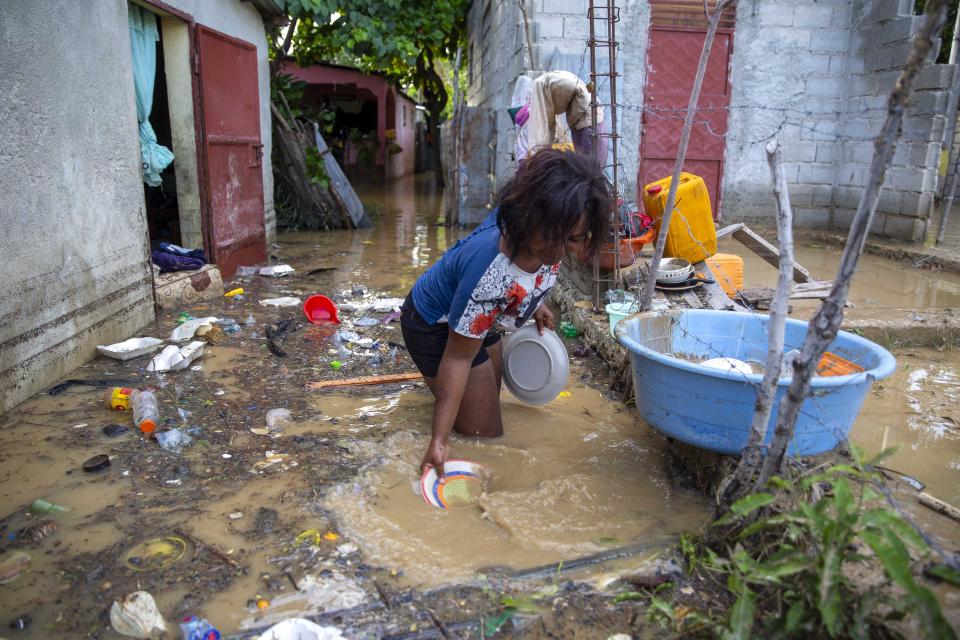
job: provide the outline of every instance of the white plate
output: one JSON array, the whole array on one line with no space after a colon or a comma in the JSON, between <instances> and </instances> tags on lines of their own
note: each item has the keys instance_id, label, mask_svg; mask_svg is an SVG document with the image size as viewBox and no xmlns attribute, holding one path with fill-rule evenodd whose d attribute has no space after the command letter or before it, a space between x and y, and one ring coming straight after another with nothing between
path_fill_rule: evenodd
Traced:
<instances>
[{"instance_id":1,"label":"white plate","mask_svg":"<svg viewBox=\"0 0 960 640\"><path fill-rule=\"evenodd\" d=\"M109 345L98 345L97 349L99 353L105 356L123 361L132 359L155 351L165 341L151 337L138 337L136 338L131 338L122 342Z\"/></svg>"},{"instance_id":2,"label":"white plate","mask_svg":"<svg viewBox=\"0 0 960 640\"><path fill-rule=\"evenodd\" d=\"M553 331L546 329L543 336L539 335L535 324L529 324L505 337L503 349L503 379L509 391L516 397L527 404L538 405L549 403L563 390L566 385L569 372L569 360L567 352L561 340Z\"/></svg>"},{"instance_id":3,"label":"white plate","mask_svg":"<svg viewBox=\"0 0 960 640\"><path fill-rule=\"evenodd\" d=\"M421 495L428 504L444 509L453 508L471 505L482 489L482 482L484 474L484 467L478 463L457 459L445 461L444 468L445 484L439 484L435 468L428 467L421 477L420 484Z\"/></svg>"}]
</instances>

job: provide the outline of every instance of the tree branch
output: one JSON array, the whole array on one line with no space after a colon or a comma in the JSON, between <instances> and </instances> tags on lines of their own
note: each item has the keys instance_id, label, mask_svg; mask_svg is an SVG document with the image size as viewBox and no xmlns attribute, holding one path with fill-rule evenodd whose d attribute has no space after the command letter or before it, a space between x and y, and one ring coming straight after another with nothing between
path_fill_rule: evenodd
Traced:
<instances>
[{"instance_id":1,"label":"tree branch","mask_svg":"<svg viewBox=\"0 0 960 640\"><path fill-rule=\"evenodd\" d=\"M906 104L914 82L932 47L933 40L941 31L947 18L947 0L928 0L925 9L926 19L914 39L907 61L887 102L887 116L875 143L875 149L867 184L863 192L849 233L833 288L810 322L801 354L794 362L794 374L786 395L780 404L774 438L756 485L761 488L770 477L781 469L789 442L792 438L801 406L809 394L813 375L820 359L839 331L851 281L864 247L877 206L886 171L894 153Z\"/></svg>"},{"instance_id":2,"label":"tree branch","mask_svg":"<svg viewBox=\"0 0 960 640\"><path fill-rule=\"evenodd\" d=\"M691 94L684 121L673 174L665 208L662 217L654 255L649 264L644 290L640 303L640 311L649 310L652 302L658 269L662 258L676 200L676 196L694 119L710 53L722 13L731 0L719 0L716 5L715 12L710 18Z\"/></svg>"},{"instance_id":3,"label":"tree branch","mask_svg":"<svg viewBox=\"0 0 960 640\"><path fill-rule=\"evenodd\" d=\"M739 464L721 492L721 509L725 507L749 491L762 462L763 444L771 414L781 372L781 364L784 348L785 327L793 278L793 246L792 225L793 217L779 142L775 139L766 144L766 152L777 203L777 223L780 254L778 279L776 292L770 306L768 326L768 350L763 380L757 391L756 403L747 444L742 452Z\"/></svg>"}]
</instances>

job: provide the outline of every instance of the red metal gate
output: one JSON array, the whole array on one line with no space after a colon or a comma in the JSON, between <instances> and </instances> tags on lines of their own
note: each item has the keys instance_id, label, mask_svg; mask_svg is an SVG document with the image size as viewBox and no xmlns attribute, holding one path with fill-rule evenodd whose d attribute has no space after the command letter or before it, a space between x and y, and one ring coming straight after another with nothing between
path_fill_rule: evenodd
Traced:
<instances>
[{"instance_id":1,"label":"red metal gate","mask_svg":"<svg viewBox=\"0 0 960 640\"><path fill-rule=\"evenodd\" d=\"M253 44L233 38L203 26L198 26L196 39L199 58L200 97L205 183L204 239L208 255L218 266L224 278L232 276L240 264L256 264L266 261L262 167L262 154L256 48Z\"/></svg>"},{"instance_id":2,"label":"red metal gate","mask_svg":"<svg viewBox=\"0 0 960 640\"><path fill-rule=\"evenodd\" d=\"M672 175L683 123L706 31L706 21L701 0L651 0L652 11L647 56L647 75L643 108L638 190L648 183ZM721 21L709 58L694 125L684 163L684 170L703 177L710 195L714 218L719 221L725 142L730 98L729 63L732 47L735 7L728 7Z\"/></svg>"}]
</instances>

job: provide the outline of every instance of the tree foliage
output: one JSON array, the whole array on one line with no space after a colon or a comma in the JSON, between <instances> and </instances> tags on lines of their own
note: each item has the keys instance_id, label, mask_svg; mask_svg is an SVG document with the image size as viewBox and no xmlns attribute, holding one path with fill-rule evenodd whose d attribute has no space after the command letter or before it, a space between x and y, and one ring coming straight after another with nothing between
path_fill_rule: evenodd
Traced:
<instances>
[{"instance_id":1,"label":"tree foliage","mask_svg":"<svg viewBox=\"0 0 960 640\"><path fill-rule=\"evenodd\" d=\"M465 40L468 0L284 0L284 6L297 26L291 40L290 52L301 66L324 62L345 64L367 72L382 73L391 81L403 87L413 87L430 113L430 130L434 140L438 139L438 126L450 94L441 63L450 60ZM439 145L433 145L433 153L438 182L443 183L439 169Z\"/></svg>"},{"instance_id":2,"label":"tree foliage","mask_svg":"<svg viewBox=\"0 0 960 640\"><path fill-rule=\"evenodd\" d=\"M431 94L443 98L440 108L445 104L447 91L434 63L452 58L456 49L464 40L468 0L438 0L430 2L423 0L286 0L286 7L291 16L299 19L290 52L301 65L329 62L351 65L363 71L383 73L390 80L402 86L413 86L420 92L424 101L429 103Z\"/></svg>"}]
</instances>

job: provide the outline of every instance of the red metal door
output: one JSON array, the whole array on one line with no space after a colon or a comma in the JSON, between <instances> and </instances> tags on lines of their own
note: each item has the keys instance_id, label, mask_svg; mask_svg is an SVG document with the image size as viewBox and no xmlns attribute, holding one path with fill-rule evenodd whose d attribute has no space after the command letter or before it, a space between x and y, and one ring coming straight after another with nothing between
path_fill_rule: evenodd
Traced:
<instances>
[{"instance_id":1,"label":"red metal door","mask_svg":"<svg viewBox=\"0 0 960 640\"><path fill-rule=\"evenodd\" d=\"M647 75L643 108L638 190L648 183L672 175L683 123L706 31L706 21L701 0L653 0L647 56ZM709 58L683 170L701 176L708 187L714 219L719 221L725 140L730 99L729 66L732 44L735 8L727 8L717 33Z\"/></svg>"},{"instance_id":2,"label":"red metal door","mask_svg":"<svg viewBox=\"0 0 960 640\"><path fill-rule=\"evenodd\" d=\"M203 26L198 26L196 39L199 58L199 77L205 184L205 245L211 260L217 264L224 278L231 277L241 263L250 265L264 262L266 258L262 169L262 153L256 49L254 45L228 36Z\"/></svg>"}]
</instances>

